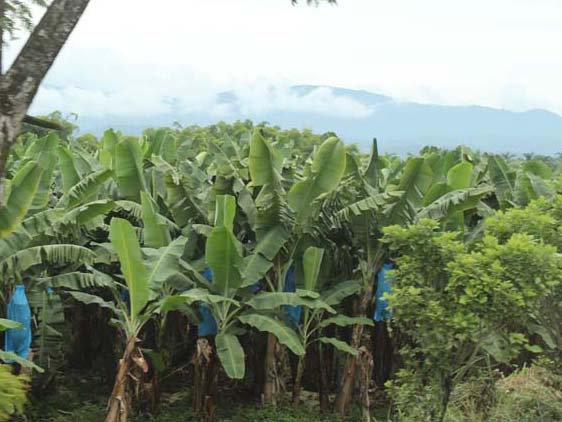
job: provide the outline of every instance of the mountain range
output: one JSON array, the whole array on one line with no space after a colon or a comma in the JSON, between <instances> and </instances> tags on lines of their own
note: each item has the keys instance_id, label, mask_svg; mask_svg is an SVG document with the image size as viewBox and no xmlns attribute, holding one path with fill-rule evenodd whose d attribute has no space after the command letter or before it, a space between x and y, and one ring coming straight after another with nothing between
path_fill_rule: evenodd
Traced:
<instances>
[{"instance_id":1,"label":"mountain range","mask_svg":"<svg viewBox=\"0 0 562 422\"><path fill-rule=\"evenodd\" d=\"M401 154L412 153L427 145L449 148L462 144L481 151L497 152L553 154L562 152L562 117L554 113L540 109L518 112L479 106L450 106L398 101L390 97L366 91L325 86L299 85L288 88L288 101L275 103L262 109L245 106L245 98L234 91L222 92L216 96L215 105L226 111L218 117L212 111L182 112L179 108L163 115L129 118L108 115L102 118L81 117L79 121L81 130L100 134L106 127L113 127L129 134L139 134L145 127L167 125L178 122L184 126L194 124L206 125L221 120L231 122L237 120L251 119L257 122L265 121L283 128L309 128L317 132L334 131L345 141L357 143L361 149L367 150L373 137L378 138L381 151ZM330 105L328 112L323 105L329 101ZM338 111L342 104L342 113Z\"/></svg>"}]
</instances>

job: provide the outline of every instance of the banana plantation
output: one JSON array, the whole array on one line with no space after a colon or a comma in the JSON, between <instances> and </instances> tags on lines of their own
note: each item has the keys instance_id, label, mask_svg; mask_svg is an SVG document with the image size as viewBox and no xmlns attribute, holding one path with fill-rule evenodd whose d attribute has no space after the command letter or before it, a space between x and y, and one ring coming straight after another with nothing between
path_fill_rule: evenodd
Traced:
<instances>
[{"instance_id":1,"label":"banana plantation","mask_svg":"<svg viewBox=\"0 0 562 422\"><path fill-rule=\"evenodd\" d=\"M453 421L562 420L562 161L561 157L493 155L460 147L451 151L428 146L412 157L381 154L375 139L369 155L329 133L281 129L248 121L231 124L150 129L135 138L110 129L100 137L26 127L7 158L0 220L0 420L60 421L215 420L328 421L344 420Z\"/></svg>"}]
</instances>

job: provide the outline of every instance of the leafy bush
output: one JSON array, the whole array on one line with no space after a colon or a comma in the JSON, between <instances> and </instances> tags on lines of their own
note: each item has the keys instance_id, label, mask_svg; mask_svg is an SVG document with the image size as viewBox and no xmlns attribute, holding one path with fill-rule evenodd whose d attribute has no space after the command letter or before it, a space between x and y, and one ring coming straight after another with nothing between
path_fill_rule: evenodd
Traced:
<instances>
[{"instance_id":1,"label":"leafy bush","mask_svg":"<svg viewBox=\"0 0 562 422\"><path fill-rule=\"evenodd\" d=\"M508 364L525 349L531 353L540 353L542 348L530 342L527 326L533 323L533 316L540 311L544 299L562 284L562 264L555 247L536 242L532 236L514 233L504 244L491 235L485 236L474 251L469 251L466 245L460 242L456 233L442 232L434 220L423 220L417 224L407 228L395 226L385 230L385 240L397 258L398 269L393 272L396 279L392 293L388 298L393 314L392 326L405 337L399 349L405 364L389 387L399 411L405 418L418 414L418 420L442 420L455 385L470 375L489 371L495 363Z\"/></svg>"}]
</instances>

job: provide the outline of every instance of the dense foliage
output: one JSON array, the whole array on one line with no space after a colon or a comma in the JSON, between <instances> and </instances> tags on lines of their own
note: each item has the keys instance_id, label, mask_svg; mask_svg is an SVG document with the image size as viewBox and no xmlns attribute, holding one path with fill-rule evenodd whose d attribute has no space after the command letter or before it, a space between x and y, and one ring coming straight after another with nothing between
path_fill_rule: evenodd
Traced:
<instances>
[{"instance_id":1,"label":"dense foliage","mask_svg":"<svg viewBox=\"0 0 562 422\"><path fill-rule=\"evenodd\" d=\"M317 391L322 411L329 411L333 392L337 410L344 414L357 402L364 419L370 418L370 383L391 378L388 390L396 418L444 419L457 386L476 378L493 382L497 370L505 375L543 355L556 362L562 346L561 285L562 160L551 157L513 157L478 153L461 146L451 152L429 147L406 159L391 155L379 155L376 140L369 156L344 143L333 134L318 135L309 131L285 130L249 121L200 127L150 129L138 138L107 130L100 140L90 134L74 137L72 124L59 133L24 132L12 150L7 165L6 196L0 210L0 276L2 316L15 284L25 284L34 316L34 363L46 371L33 376L33 391L46 391L69 366L100 367L112 386L107 421L126 420L131 410L158 412L159 382L194 364L188 375L194 411L211 420L218 391L228 385L273 405L282 401L286 385L292 384L292 404L298 407L305 389ZM392 294L375 299L377 273L388 261L394 263ZM392 316L388 322L374 324L372 317L376 300L388 300ZM197 325L210 317L216 326L215 333L197 338ZM16 390L25 391L26 378L16 378L2 369ZM381 358L380 349L393 346L399 353ZM22 395L5 412L21 411ZM135 397L149 404L147 410L133 404ZM286 282L294 271L296 290ZM212 274L212 282L202 275L207 268ZM296 320L290 310L301 309Z\"/></svg>"}]
</instances>

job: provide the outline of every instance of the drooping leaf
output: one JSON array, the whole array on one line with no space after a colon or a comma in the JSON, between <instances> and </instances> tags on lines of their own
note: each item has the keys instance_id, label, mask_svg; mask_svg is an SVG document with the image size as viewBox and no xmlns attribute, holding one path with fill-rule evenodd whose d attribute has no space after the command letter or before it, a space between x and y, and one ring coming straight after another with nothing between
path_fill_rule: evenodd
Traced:
<instances>
[{"instance_id":1,"label":"drooping leaf","mask_svg":"<svg viewBox=\"0 0 562 422\"><path fill-rule=\"evenodd\" d=\"M95 305L99 306L103 308L109 309L116 313L118 312L116 307L112 302L106 301L100 297L95 295L82 292L74 291L68 291L68 295L69 294L76 300L86 305Z\"/></svg>"},{"instance_id":2,"label":"drooping leaf","mask_svg":"<svg viewBox=\"0 0 562 422\"><path fill-rule=\"evenodd\" d=\"M321 299L315 299L307 297L303 297L303 295L298 293L282 292L264 292L256 295L245 303L257 310L269 310L276 309L283 305L300 306L304 306L311 309L325 310L333 314L337 313L333 308Z\"/></svg>"},{"instance_id":3,"label":"drooping leaf","mask_svg":"<svg viewBox=\"0 0 562 422\"><path fill-rule=\"evenodd\" d=\"M92 264L97 256L89 249L81 246L69 244L54 244L32 247L18 251L1 261L0 262L0 274L6 274L21 273L36 265L40 265L83 264Z\"/></svg>"},{"instance_id":4,"label":"drooping leaf","mask_svg":"<svg viewBox=\"0 0 562 422\"><path fill-rule=\"evenodd\" d=\"M337 284L332 288L321 293L321 299L329 305L333 306L338 304L347 297L357 293L361 290L362 286L360 280L348 280Z\"/></svg>"},{"instance_id":5,"label":"drooping leaf","mask_svg":"<svg viewBox=\"0 0 562 422\"><path fill-rule=\"evenodd\" d=\"M7 329L18 329L22 327L22 324L16 321L13 321L8 319L0 318L0 331L4 331Z\"/></svg>"},{"instance_id":6,"label":"drooping leaf","mask_svg":"<svg viewBox=\"0 0 562 422\"><path fill-rule=\"evenodd\" d=\"M305 350L303 344L294 330L282 322L278 320L268 316L257 314L251 314L240 316L239 319L242 323L249 325L261 331L269 332L275 336L281 344L283 344L289 348L294 354L301 356L305 355Z\"/></svg>"},{"instance_id":7,"label":"drooping leaf","mask_svg":"<svg viewBox=\"0 0 562 422\"><path fill-rule=\"evenodd\" d=\"M105 169L88 175L70 189L67 195L69 199L69 206L72 208L91 201L96 198L100 189L106 181L112 177L112 170Z\"/></svg>"},{"instance_id":8,"label":"drooping leaf","mask_svg":"<svg viewBox=\"0 0 562 422\"><path fill-rule=\"evenodd\" d=\"M146 263L148 267L148 278L150 287L153 292L160 292L163 283L170 277L181 270L180 259L184 251L187 240L185 237L179 237L166 246L159 249L144 249L143 251L145 255L147 255Z\"/></svg>"},{"instance_id":9,"label":"drooping leaf","mask_svg":"<svg viewBox=\"0 0 562 422\"><path fill-rule=\"evenodd\" d=\"M244 351L237 337L231 334L218 333L215 338L215 342L217 350L217 354L228 377L232 379L243 379L245 372L245 356Z\"/></svg>"},{"instance_id":10,"label":"drooping leaf","mask_svg":"<svg viewBox=\"0 0 562 422\"><path fill-rule=\"evenodd\" d=\"M317 340L325 344L329 344L331 345L340 351L356 356L358 355L358 351L354 348L350 346L345 342L332 337L321 337Z\"/></svg>"},{"instance_id":11,"label":"drooping leaf","mask_svg":"<svg viewBox=\"0 0 562 422\"><path fill-rule=\"evenodd\" d=\"M442 196L432 203L420 210L417 217L418 219L425 218L431 218L442 221L446 221L451 216L456 213L476 208L480 200L492 192L492 188L488 186L484 186L482 187L463 189L450 192Z\"/></svg>"},{"instance_id":12,"label":"drooping leaf","mask_svg":"<svg viewBox=\"0 0 562 422\"><path fill-rule=\"evenodd\" d=\"M289 238L290 233L283 226L276 226L271 229L261 238L254 249L253 253L244 259L243 282L242 287L249 286L262 279L273 266L273 261L275 257Z\"/></svg>"},{"instance_id":13,"label":"drooping leaf","mask_svg":"<svg viewBox=\"0 0 562 422\"><path fill-rule=\"evenodd\" d=\"M323 328L332 325L336 325L342 327L357 325L359 324L372 326L374 325L373 320L363 317L351 317L341 314L321 321L319 327Z\"/></svg>"}]
</instances>

